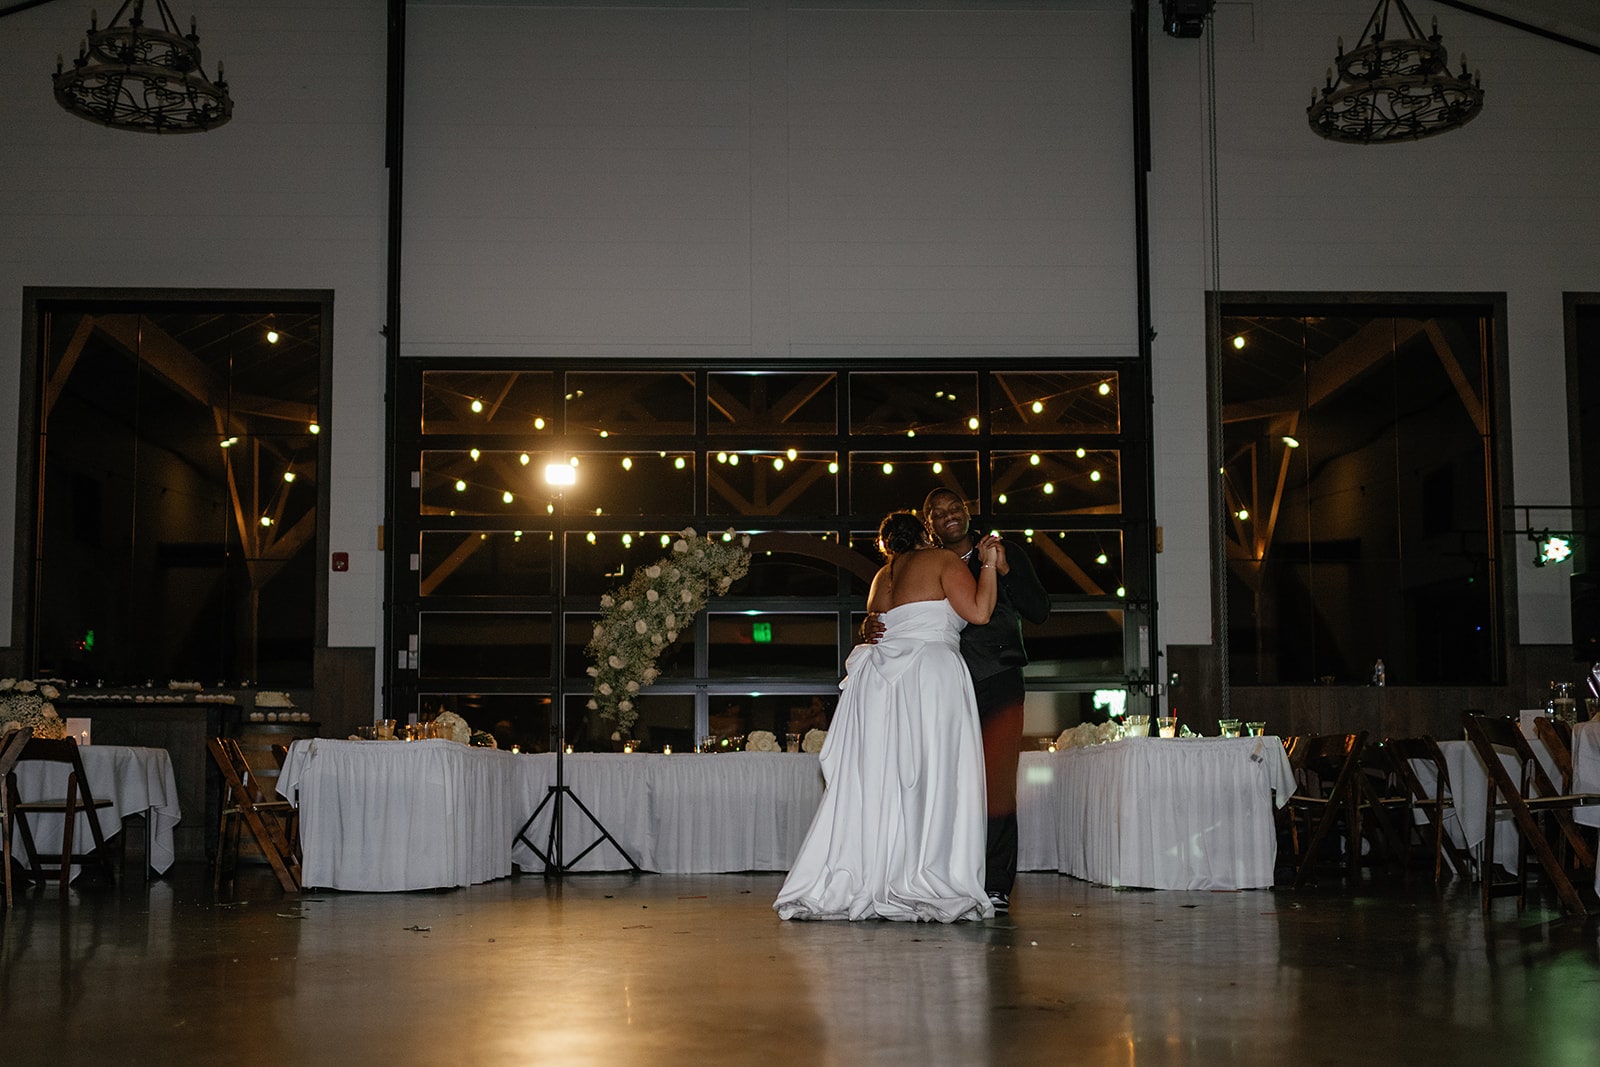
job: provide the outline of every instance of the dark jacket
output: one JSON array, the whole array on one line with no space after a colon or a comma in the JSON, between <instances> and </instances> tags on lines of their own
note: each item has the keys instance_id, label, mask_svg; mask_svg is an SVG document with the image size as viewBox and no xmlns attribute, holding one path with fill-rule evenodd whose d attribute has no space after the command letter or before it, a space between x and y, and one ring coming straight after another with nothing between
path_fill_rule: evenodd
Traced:
<instances>
[{"instance_id":1,"label":"dark jacket","mask_svg":"<svg viewBox=\"0 0 1600 1067\"><path fill-rule=\"evenodd\" d=\"M1021 620L1041 624L1050 613L1048 596L1025 549L1012 542L1004 541L1009 573L998 577L997 600L989 622L981 626L969 624L962 630L960 640L961 653L975 682L1012 668L1020 668L1028 663L1021 630ZM976 577L981 569L981 563L976 552L966 561Z\"/></svg>"}]
</instances>

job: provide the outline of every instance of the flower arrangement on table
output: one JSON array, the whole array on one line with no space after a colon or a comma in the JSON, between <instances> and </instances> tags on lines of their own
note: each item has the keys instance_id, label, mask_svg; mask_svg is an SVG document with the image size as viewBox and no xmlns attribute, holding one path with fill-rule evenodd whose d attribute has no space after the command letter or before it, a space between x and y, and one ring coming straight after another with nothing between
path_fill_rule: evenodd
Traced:
<instances>
[{"instance_id":1,"label":"flower arrangement on table","mask_svg":"<svg viewBox=\"0 0 1600 1067\"><path fill-rule=\"evenodd\" d=\"M1114 718L1102 723L1081 723L1062 732L1056 741L1057 749L1064 749L1089 746L1119 740L1123 735L1123 728L1121 723Z\"/></svg>"},{"instance_id":2,"label":"flower arrangement on table","mask_svg":"<svg viewBox=\"0 0 1600 1067\"><path fill-rule=\"evenodd\" d=\"M748 735L744 751L751 752L765 752L774 753L783 751L774 732L763 730L755 730Z\"/></svg>"},{"instance_id":3,"label":"flower arrangement on table","mask_svg":"<svg viewBox=\"0 0 1600 1067\"><path fill-rule=\"evenodd\" d=\"M736 534L730 529L719 538L701 538L693 528L686 528L672 544L670 554L659 562L635 571L631 581L601 598L602 615L585 650L593 664L586 670L595 685L587 707L626 731L637 721L636 697L659 677L658 659L705 606L710 595L721 595L749 572L749 536Z\"/></svg>"},{"instance_id":4,"label":"flower arrangement on table","mask_svg":"<svg viewBox=\"0 0 1600 1067\"><path fill-rule=\"evenodd\" d=\"M32 727L34 736L41 738L60 739L66 736L65 725L51 702L61 695L52 684L7 678L0 680L0 733L24 727Z\"/></svg>"}]
</instances>

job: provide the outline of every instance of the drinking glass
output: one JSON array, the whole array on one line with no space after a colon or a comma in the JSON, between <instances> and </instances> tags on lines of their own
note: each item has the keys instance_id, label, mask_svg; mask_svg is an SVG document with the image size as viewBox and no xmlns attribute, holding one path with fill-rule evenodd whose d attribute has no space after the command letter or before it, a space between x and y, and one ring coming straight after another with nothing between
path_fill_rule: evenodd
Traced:
<instances>
[{"instance_id":1,"label":"drinking glass","mask_svg":"<svg viewBox=\"0 0 1600 1067\"><path fill-rule=\"evenodd\" d=\"M1224 719L1219 721L1219 736L1227 738L1236 737L1240 736L1241 721L1237 719Z\"/></svg>"},{"instance_id":2,"label":"drinking glass","mask_svg":"<svg viewBox=\"0 0 1600 1067\"><path fill-rule=\"evenodd\" d=\"M1165 738L1172 738L1176 736L1177 719L1174 715L1173 717L1158 717L1157 722L1159 736Z\"/></svg>"},{"instance_id":3,"label":"drinking glass","mask_svg":"<svg viewBox=\"0 0 1600 1067\"><path fill-rule=\"evenodd\" d=\"M1260 721L1254 722L1246 722L1243 724L1246 736L1264 736L1265 732L1265 723Z\"/></svg>"}]
</instances>

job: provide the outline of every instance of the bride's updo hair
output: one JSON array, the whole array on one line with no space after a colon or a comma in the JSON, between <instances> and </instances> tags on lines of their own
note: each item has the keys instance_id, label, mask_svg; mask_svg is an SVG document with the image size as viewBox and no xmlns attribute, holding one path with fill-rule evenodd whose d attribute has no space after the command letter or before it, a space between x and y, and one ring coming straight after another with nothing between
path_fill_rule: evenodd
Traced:
<instances>
[{"instance_id":1,"label":"bride's updo hair","mask_svg":"<svg viewBox=\"0 0 1600 1067\"><path fill-rule=\"evenodd\" d=\"M923 545L931 543L931 538L924 520L911 511L895 511L886 516L880 525L879 541L885 552L890 556L913 550Z\"/></svg>"}]
</instances>

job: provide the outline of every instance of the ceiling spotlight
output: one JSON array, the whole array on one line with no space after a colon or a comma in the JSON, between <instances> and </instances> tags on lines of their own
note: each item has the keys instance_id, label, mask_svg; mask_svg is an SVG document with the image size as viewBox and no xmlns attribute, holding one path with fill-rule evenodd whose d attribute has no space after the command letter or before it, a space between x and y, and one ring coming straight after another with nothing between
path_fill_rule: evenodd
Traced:
<instances>
[{"instance_id":1,"label":"ceiling spotlight","mask_svg":"<svg viewBox=\"0 0 1600 1067\"><path fill-rule=\"evenodd\" d=\"M570 486L576 484L576 471L569 463L549 463L544 470L544 479L547 484L555 486Z\"/></svg>"}]
</instances>

